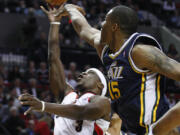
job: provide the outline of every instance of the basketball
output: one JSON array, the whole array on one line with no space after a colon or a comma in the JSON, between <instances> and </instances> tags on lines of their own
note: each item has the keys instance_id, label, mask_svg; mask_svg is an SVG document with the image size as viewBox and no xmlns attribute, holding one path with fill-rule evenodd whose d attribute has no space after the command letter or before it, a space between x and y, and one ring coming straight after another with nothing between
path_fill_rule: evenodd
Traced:
<instances>
[{"instance_id":1,"label":"basketball","mask_svg":"<svg viewBox=\"0 0 180 135\"><path fill-rule=\"evenodd\" d=\"M52 6L60 6L66 2L68 0L45 0L46 2Z\"/></svg>"}]
</instances>

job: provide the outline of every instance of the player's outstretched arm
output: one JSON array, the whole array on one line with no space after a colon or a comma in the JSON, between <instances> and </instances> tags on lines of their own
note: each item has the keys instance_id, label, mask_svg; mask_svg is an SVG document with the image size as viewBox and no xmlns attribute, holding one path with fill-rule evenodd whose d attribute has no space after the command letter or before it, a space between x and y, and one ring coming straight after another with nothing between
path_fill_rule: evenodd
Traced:
<instances>
[{"instance_id":1,"label":"player's outstretched arm","mask_svg":"<svg viewBox=\"0 0 180 135\"><path fill-rule=\"evenodd\" d=\"M58 9L50 9L50 7L48 12L43 6L42 9L47 15L49 19L50 23L50 27L48 41L48 54L49 68L49 72L50 88L54 95L59 102L61 96L62 99L66 93L71 90L73 89L66 84L66 83L64 71L63 65L61 59L60 61L60 56L59 39L59 31L60 21L62 16L58 14L60 14L61 13L62 9L61 9L62 7Z\"/></svg>"},{"instance_id":2,"label":"player's outstretched arm","mask_svg":"<svg viewBox=\"0 0 180 135\"><path fill-rule=\"evenodd\" d=\"M153 125L153 135L164 135L168 133L175 128L179 126L180 126L180 102L178 103L172 108L161 118Z\"/></svg>"},{"instance_id":3,"label":"player's outstretched arm","mask_svg":"<svg viewBox=\"0 0 180 135\"><path fill-rule=\"evenodd\" d=\"M94 96L89 104L83 106L70 104L68 105L64 105L52 103L45 103L45 106L43 111L51 114L55 114L59 116L64 117L75 120L96 120L102 118L106 120L110 120L110 110L111 112L110 102L108 98L99 96ZM24 94L20 96L19 99L20 100L22 105L27 105L31 107L24 113L26 114L33 110L40 111L42 110L42 103L40 100L33 96L29 94Z\"/></svg>"},{"instance_id":4,"label":"player's outstretched arm","mask_svg":"<svg viewBox=\"0 0 180 135\"><path fill-rule=\"evenodd\" d=\"M65 4L65 9L69 15L69 16L72 21L73 26L76 31L80 37L81 38L83 39L96 49L99 56L101 56L101 52L104 46L102 45L100 45L100 41L101 31L90 26L86 19L80 11L81 11L84 9L80 10L81 8L75 5L71 4L67 4L66 6Z\"/></svg>"},{"instance_id":5,"label":"player's outstretched arm","mask_svg":"<svg viewBox=\"0 0 180 135\"><path fill-rule=\"evenodd\" d=\"M161 51L157 48L153 46L147 45L136 45L133 49L131 54L134 62L136 66L142 69L147 69L153 72L159 73L168 77L175 80L180 81L180 63L172 59L167 56Z\"/></svg>"}]
</instances>

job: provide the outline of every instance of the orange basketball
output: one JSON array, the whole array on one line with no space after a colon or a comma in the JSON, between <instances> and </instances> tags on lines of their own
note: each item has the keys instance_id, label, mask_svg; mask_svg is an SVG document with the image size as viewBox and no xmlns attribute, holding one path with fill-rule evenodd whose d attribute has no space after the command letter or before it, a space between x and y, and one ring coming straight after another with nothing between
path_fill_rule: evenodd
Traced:
<instances>
[{"instance_id":1,"label":"orange basketball","mask_svg":"<svg viewBox=\"0 0 180 135\"><path fill-rule=\"evenodd\" d=\"M46 2L52 6L60 6L66 2L68 0L45 0Z\"/></svg>"}]
</instances>

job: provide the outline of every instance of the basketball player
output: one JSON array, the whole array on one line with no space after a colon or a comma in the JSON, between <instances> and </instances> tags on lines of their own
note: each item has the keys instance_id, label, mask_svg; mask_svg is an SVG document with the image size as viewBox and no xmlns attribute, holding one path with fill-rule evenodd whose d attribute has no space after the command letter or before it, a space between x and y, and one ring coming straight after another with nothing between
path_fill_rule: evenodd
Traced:
<instances>
[{"instance_id":1,"label":"basketball player","mask_svg":"<svg viewBox=\"0 0 180 135\"><path fill-rule=\"evenodd\" d=\"M54 132L55 135L92 135L95 130L97 135L104 135L107 130L109 126L111 108L109 99L104 97L106 93L107 89L106 79L102 73L98 69L92 68L89 69L85 72L81 73L78 79L77 90L78 91L74 91L70 85L66 83L65 78L64 69L62 63L60 59L59 36L59 28L61 16L58 17L59 9L50 9L48 11L42 8L47 15L49 19L50 23L50 27L48 48L49 62L50 82L50 86L53 93L56 98L57 102L62 104L45 103L36 98L31 95L27 94L21 95L18 99L22 101L22 105L28 105L31 107L24 113L26 114L33 110L51 113L56 115L54 119L55 119L55 123Z\"/></svg>"},{"instance_id":2,"label":"basketball player","mask_svg":"<svg viewBox=\"0 0 180 135\"><path fill-rule=\"evenodd\" d=\"M69 4L63 7L68 14L76 31L79 35L82 38L95 48L98 54L106 68L108 75L109 80L108 85L109 91L112 101L111 105L114 111L119 115L122 120L122 130L125 132L130 132L142 135L149 132L149 125L157 121L169 108L164 96L163 85L161 85L163 81L163 75L170 78L175 80L180 81L180 63L168 57L164 54L160 45L155 38L147 34L141 33L137 33L136 31L138 24L138 18L135 12L131 9L125 6L117 6L111 9L107 14L104 22L102 22L102 29L98 30L90 26L83 15L77 10L77 6Z\"/></svg>"}]
</instances>

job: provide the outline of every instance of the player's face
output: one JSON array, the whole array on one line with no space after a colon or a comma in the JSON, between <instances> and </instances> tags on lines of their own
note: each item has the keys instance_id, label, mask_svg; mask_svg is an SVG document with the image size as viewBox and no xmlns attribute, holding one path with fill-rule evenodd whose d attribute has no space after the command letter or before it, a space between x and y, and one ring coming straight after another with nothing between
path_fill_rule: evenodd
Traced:
<instances>
[{"instance_id":1,"label":"player's face","mask_svg":"<svg viewBox=\"0 0 180 135\"><path fill-rule=\"evenodd\" d=\"M78 80L77 84L78 90L83 91L90 91L94 89L94 87L95 89L97 85L96 85L99 80L99 79L95 72L91 71L87 72L82 72L79 76L77 82Z\"/></svg>"},{"instance_id":2,"label":"player's face","mask_svg":"<svg viewBox=\"0 0 180 135\"><path fill-rule=\"evenodd\" d=\"M102 25L101 34L101 41L100 39L101 44L108 45L111 43L112 39L112 33L111 29L112 25L110 20L110 16L109 18L111 11L112 13L111 9L106 16L105 20L103 21L101 25Z\"/></svg>"}]
</instances>

